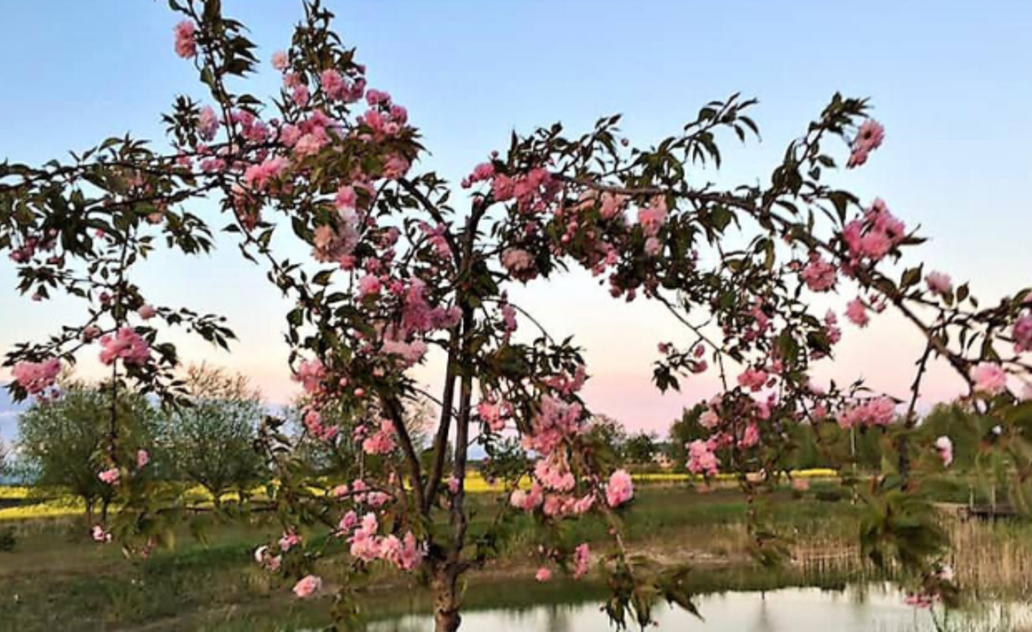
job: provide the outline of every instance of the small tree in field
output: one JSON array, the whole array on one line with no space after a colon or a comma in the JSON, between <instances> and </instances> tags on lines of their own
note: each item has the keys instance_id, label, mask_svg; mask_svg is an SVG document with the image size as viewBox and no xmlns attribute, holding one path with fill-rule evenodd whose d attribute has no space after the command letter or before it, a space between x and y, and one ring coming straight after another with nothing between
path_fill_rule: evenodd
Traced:
<instances>
[{"instance_id":1,"label":"small tree in field","mask_svg":"<svg viewBox=\"0 0 1032 632\"><path fill-rule=\"evenodd\" d=\"M595 564L613 593L604 608L616 625L649 624L660 599L694 610L684 568L662 569L638 558L624 539L622 513L633 505L633 485L612 444L618 435L589 413L579 395L588 375L579 347L553 337L510 300L509 290L581 266L602 279L616 299L655 301L684 326L684 341L660 344L653 381L665 391L706 370L719 373L721 392L700 407L686 457L688 470L707 477L728 469L754 502L751 551L769 565L784 558L784 541L762 522L761 494L791 467L795 447L786 425L809 423L823 452L836 464L855 461L841 431L859 428L878 439L887 469L871 479L849 478L868 510L859 538L865 555L880 565L896 564L914 599L955 601L956 587L943 563L948 543L915 479L952 461L949 441L916 433L915 406L928 362L940 357L971 384L965 404L1001 421L992 448L1024 472L1032 449L1022 431L1032 406L1011 388L1029 380L1032 320L1025 289L987 308L943 274L914 265L897 274L891 265L922 240L878 200L864 201L824 179L840 163L859 168L883 142L884 129L868 117L868 102L836 94L760 183L725 188L703 181L707 170L721 167L721 134L746 141L757 133L749 101L735 96L707 104L681 129L653 147L637 147L621 135L618 115L602 118L584 134L568 137L559 123L519 136L469 172L462 196L434 172L418 170L425 149L405 107L367 83L367 70L330 27L332 15L315 0L307 2L289 48L270 58L283 86L271 99L249 94L245 80L260 66L244 25L224 15L219 0L169 0L182 20L175 28L175 52L193 65L205 94L198 99L181 96L165 119L172 149L165 155L132 138L113 138L62 163L0 165L0 245L18 266L19 289L43 300L59 290L88 302L84 319L43 343L19 345L7 354L15 397L47 396L62 365L99 341L100 359L113 368L111 394L156 393L171 407L190 397L164 327L182 326L225 348L233 336L218 317L150 303L131 275L135 263L160 246L192 256L214 247L209 222L217 221L293 306L286 316L291 370L305 392L301 439L285 434L282 419L266 419L259 441L270 469L268 505L284 523L277 556L260 548L260 562L306 598L322 587L324 538L301 539L302 526L345 540L350 557L335 614L343 624L354 622L360 608L350 592L371 564L417 573L433 590L436 630L453 632L460 626L461 578L496 554L506 516L523 511L539 522L541 579L560 567L581 578L592 566L588 544L564 540L563 520L592 516L606 522L613 539ZM813 314L809 295L835 291L854 297L843 315L858 328L889 305L903 314L927 343L908 399L869 393L862 383L819 385L810 380L815 363L831 358L842 334L837 313ZM177 512L139 469L116 431L102 447L122 505L112 529L129 550L170 529ZM494 522L472 521L464 490L471 446L479 444L508 471L504 509ZM411 372L433 347L445 358L428 449L421 453L405 412L426 396ZM357 479L330 481L298 452L298 440L340 441L343 436L361 450ZM308 260L286 259L272 248L285 232L312 249ZM222 214L200 217L191 203L204 198L215 200Z\"/></svg>"},{"instance_id":2,"label":"small tree in field","mask_svg":"<svg viewBox=\"0 0 1032 632\"><path fill-rule=\"evenodd\" d=\"M162 441L174 476L202 486L220 507L223 495L232 490L238 491L242 502L252 487L263 479L264 461L255 448L258 427L264 413L260 391L251 387L246 376L230 374L224 370L201 365L187 369L185 381L190 404L171 409L162 418Z\"/></svg>"},{"instance_id":3,"label":"small tree in field","mask_svg":"<svg viewBox=\"0 0 1032 632\"><path fill-rule=\"evenodd\" d=\"M114 437L130 451L135 452L152 444L155 430L155 412L143 396L125 395L113 400L109 386L73 383L66 386L61 397L50 401L37 401L19 417L20 461L33 476L37 485L60 487L84 501L86 509L86 520L92 526L96 521L95 512L99 505L101 521L106 520L109 506L118 488L101 480L97 473L108 470L107 447Z\"/></svg>"},{"instance_id":4,"label":"small tree in field","mask_svg":"<svg viewBox=\"0 0 1032 632\"><path fill-rule=\"evenodd\" d=\"M623 447L623 456L630 463L641 465L645 465L652 464L655 456L658 454L660 449L656 433L640 431L628 437Z\"/></svg>"}]
</instances>

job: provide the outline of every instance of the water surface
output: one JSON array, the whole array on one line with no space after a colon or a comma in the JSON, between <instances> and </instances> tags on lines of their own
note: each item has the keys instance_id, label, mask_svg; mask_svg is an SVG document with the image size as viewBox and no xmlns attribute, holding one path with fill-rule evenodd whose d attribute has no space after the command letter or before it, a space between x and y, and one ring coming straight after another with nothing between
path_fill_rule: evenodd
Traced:
<instances>
[{"instance_id":1,"label":"water surface","mask_svg":"<svg viewBox=\"0 0 1032 632\"><path fill-rule=\"evenodd\" d=\"M886 586L877 585L831 592L817 588L789 588L766 592L733 592L700 596L696 602L706 620L702 621L679 609L660 607L657 613L659 629L693 632L803 632L807 631L834 632L930 632L935 629L928 612L905 606L899 594ZM601 632L612 629L605 614L600 611L598 603L542 605L526 608L471 611L463 613L462 632ZM433 626L429 616L422 614L371 624L368 632L432 632ZM1000 625L1000 612L979 612L977 621L966 621L955 615L952 620L964 630L1011 630L1015 615L1010 614L1008 624Z\"/></svg>"}]
</instances>

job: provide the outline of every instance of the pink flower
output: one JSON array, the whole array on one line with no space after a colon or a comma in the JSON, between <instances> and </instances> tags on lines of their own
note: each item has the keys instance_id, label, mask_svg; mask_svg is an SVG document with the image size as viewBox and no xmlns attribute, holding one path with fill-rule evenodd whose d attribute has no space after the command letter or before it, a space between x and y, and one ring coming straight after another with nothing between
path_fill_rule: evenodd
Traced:
<instances>
[{"instance_id":1,"label":"pink flower","mask_svg":"<svg viewBox=\"0 0 1032 632\"><path fill-rule=\"evenodd\" d=\"M574 579L579 579L585 575L589 571L590 555L590 549L588 543L582 543L576 547L574 553L574 563L575 567L574 574Z\"/></svg>"},{"instance_id":2,"label":"pink flower","mask_svg":"<svg viewBox=\"0 0 1032 632\"><path fill-rule=\"evenodd\" d=\"M287 552L292 548L301 542L301 537L292 531L285 531L279 540L279 545L282 552Z\"/></svg>"},{"instance_id":3,"label":"pink flower","mask_svg":"<svg viewBox=\"0 0 1032 632\"><path fill-rule=\"evenodd\" d=\"M709 442L697 439L687 445L689 456L687 467L688 470L696 474L703 473L708 476L715 476L719 471L719 458L714 454L713 449Z\"/></svg>"},{"instance_id":4,"label":"pink flower","mask_svg":"<svg viewBox=\"0 0 1032 632\"><path fill-rule=\"evenodd\" d=\"M657 195L650 200L649 206L639 210L638 219L646 235L651 236L655 236L667 218L668 211L665 197Z\"/></svg>"},{"instance_id":5,"label":"pink flower","mask_svg":"<svg viewBox=\"0 0 1032 632\"><path fill-rule=\"evenodd\" d=\"M197 53L195 37L196 25L193 21L185 20L176 25L174 30L175 36L175 51L177 55L183 58L191 58L195 57Z\"/></svg>"},{"instance_id":6,"label":"pink flower","mask_svg":"<svg viewBox=\"0 0 1032 632\"><path fill-rule=\"evenodd\" d=\"M100 525L93 525L91 532L91 536L94 541L104 543L112 541L112 535L104 530Z\"/></svg>"},{"instance_id":7,"label":"pink flower","mask_svg":"<svg viewBox=\"0 0 1032 632\"><path fill-rule=\"evenodd\" d=\"M834 265L826 261L817 253L810 254L810 261L801 274L803 280L809 289L816 292L827 292L834 288L836 281L836 269Z\"/></svg>"},{"instance_id":8,"label":"pink flower","mask_svg":"<svg viewBox=\"0 0 1032 632\"><path fill-rule=\"evenodd\" d=\"M359 522L356 512L352 510L347 512L341 519L338 525L338 530L342 533L349 531L356 526Z\"/></svg>"},{"instance_id":9,"label":"pink flower","mask_svg":"<svg viewBox=\"0 0 1032 632\"><path fill-rule=\"evenodd\" d=\"M137 312L141 319L148 320L152 318L158 314L155 308L149 305L144 305Z\"/></svg>"},{"instance_id":10,"label":"pink flower","mask_svg":"<svg viewBox=\"0 0 1032 632\"><path fill-rule=\"evenodd\" d=\"M457 494L460 488L460 483L459 479L454 476L451 476L448 481L448 488L450 493L454 495Z\"/></svg>"},{"instance_id":11,"label":"pink flower","mask_svg":"<svg viewBox=\"0 0 1032 632\"><path fill-rule=\"evenodd\" d=\"M950 276L944 273L932 271L925 278L926 283L930 291L943 297L952 291L952 284Z\"/></svg>"},{"instance_id":12,"label":"pink flower","mask_svg":"<svg viewBox=\"0 0 1032 632\"><path fill-rule=\"evenodd\" d=\"M974 391L984 393L990 395L996 395L1001 393L1006 389L1007 375L1003 368L998 364L986 362L982 362L971 370L970 376L974 384Z\"/></svg>"},{"instance_id":13,"label":"pink flower","mask_svg":"<svg viewBox=\"0 0 1032 632\"><path fill-rule=\"evenodd\" d=\"M755 446L759 443L760 435L758 426L754 423L749 423L746 428L744 434L737 444L741 448L750 448Z\"/></svg>"},{"instance_id":14,"label":"pink flower","mask_svg":"<svg viewBox=\"0 0 1032 632\"><path fill-rule=\"evenodd\" d=\"M218 119L213 108L209 106L205 106L201 111L198 120L197 130L202 139L206 141L212 141L215 137L218 131L219 123Z\"/></svg>"},{"instance_id":15,"label":"pink flower","mask_svg":"<svg viewBox=\"0 0 1032 632\"><path fill-rule=\"evenodd\" d=\"M404 176L410 168L410 162L402 156L396 154L389 157L386 161L384 165L383 177L390 180L396 180Z\"/></svg>"},{"instance_id":16,"label":"pink flower","mask_svg":"<svg viewBox=\"0 0 1032 632\"><path fill-rule=\"evenodd\" d=\"M356 207L357 200L355 188L349 185L345 185L338 189L334 202L335 206L339 211L350 210L354 210Z\"/></svg>"},{"instance_id":17,"label":"pink flower","mask_svg":"<svg viewBox=\"0 0 1032 632\"><path fill-rule=\"evenodd\" d=\"M111 485L117 485L120 479L120 471L116 468L110 468L110 469L103 471L98 474L99 479L106 484Z\"/></svg>"},{"instance_id":18,"label":"pink flower","mask_svg":"<svg viewBox=\"0 0 1032 632\"><path fill-rule=\"evenodd\" d=\"M303 599L310 596L322 587L322 581L320 577L313 575L307 575L294 586L293 591L296 596Z\"/></svg>"},{"instance_id":19,"label":"pink flower","mask_svg":"<svg viewBox=\"0 0 1032 632\"><path fill-rule=\"evenodd\" d=\"M654 257L660 253L662 246L658 238L654 237L650 237L645 241L644 251L647 256Z\"/></svg>"},{"instance_id":20,"label":"pink flower","mask_svg":"<svg viewBox=\"0 0 1032 632\"><path fill-rule=\"evenodd\" d=\"M750 368L738 376L737 381L740 386L747 388L755 392L761 390L766 384L770 374L761 369Z\"/></svg>"},{"instance_id":21,"label":"pink flower","mask_svg":"<svg viewBox=\"0 0 1032 632\"><path fill-rule=\"evenodd\" d=\"M540 567L535 575L535 580L539 582L546 582L550 581L552 577L552 573L548 568L544 567Z\"/></svg>"},{"instance_id":22,"label":"pink flower","mask_svg":"<svg viewBox=\"0 0 1032 632\"><path fill-rule=\"evenodd\" d=\"M372 274L368 274L359 279L358 284L358 295L360 299L369 296L374 296L379 294L382 288L382 282L378 276Z\"/></svg>"},{"instance_id":23,"label":"pink flower","mask_svg":"<svg viewBox=\"0 0 1032 632\"><path fill-rule=\"evenodd\" d=\"M700 416L698 420L699 425L706 429L711 430L720 424L720 417L713 409L706 409Z\"/></svg>"},{"instance_id":24,"label":"pink flower","mask_svg":"<svg viewBox=\"0 0 1032 632\"><path fill-rule=\"evenodd\" d=\"M389 420L381 418L378 430L363 441L362 446L363 451L368 454L387 454L394 450L395 446L395 431L394 424Z\"/></svg>"},{"instance_id":25,"label":"pink flower","mask_svg":"<svg viewBox=\"0 0 1032 632\"><path fill-rule=\"evenodd\" d=\"M633 496L633 483L631 477L627 471L622 469L618 469L611 474L610 478L605 490L607 504L611 507L617 507L629 501Z\"/></svg>"},{"instance_id":26,"label":"pink flower","mask_svg":"<svg viewBox=\"0 0 1032 632\"><path fill-rule=\"evenodd\" d=\"M326 376L326 371L324 366L320 360L315 359L308 361L302 361L299 366L297 373L293 379L301 383L306 392L312 394L319 392L322 387L322 382Z\"/></svg>"},{"instance_id":27,"label":"pink flower","mask_svg":"<svg viewBox=\"0 0 1032 632\"><path fill-rule=\"evenodd\" d=\"M375 106L380 103L389 104L391 100L390 94L386 92L374 89L369 89L366 94L367 103L371 106Z\"/></svg>"},{"instance_id":28,"label":"pink flower","mask_svg":"<svg viewBox=\"0 0 1032 632\"><path fill-rule=\"evenodd\" d=\"M852 322L860 327L865 327L869 322L869 317L867 313L867 310L860 298L856 298L848 304L845 313L847 318Z\"/></svg>"},{"instance_id":29,"label":"pink flower","mask_svg":"<svg viewBox=\"0 0 1032 632\"><path fill-rule=\"evenodd\" d=\"M949 437L945 436L940 436L935 442L935 448L940 458L942 459L944 467L949 467L953 460L953 444Z\"/></svg>"},{"instance_id":30,"label":"pink flower","mask_svg":"<svg viewBox=\"0 0 1032 632\"><path fill-rule=\"evenodd\" d=\"M866 400L843 410L837 420L841 428L847 429L857 426L888 426L895 417L895 401L885 396Z\"/></svg>"},{"instance_id":31,"label":"pink flower","mask_svg":"<svg viewBox=\"0 0 1032 632\"><path fill-rule=\"evenodd\" d=\"M307 106L310 96L309 90L306 85L299 83L293 89L291 96L291 98L297 106L303 108Z\"/></svg>"},{"instance_id":32,"label":"pink flower","mask_svg":"<svg viewBox=\"0 0 1032 632\"><path fill-rule=\"evenodd\" d=\"M283 51L276 51L271 58L271 63L274 69L282 72L288 67L288 55Z\"/></svg>"},{"instance_id":33,"label":"pink flower","mask_svg":"<svg viewBox=\"0 0 1032 632\"><path fill-rule=\"evenodd\" d=\"M146 466L149 462L149 454L145 449L141 449L137 451L136 459L137 463L137 468L141 469Z\"/></svg>"},{"instance_id":34,"label":"pink flower","mask_svg":"<svg viewBox=\"0 0 1032 632\"><path fill-rule=\"evenodd\" d=\"M24 362L17 363L12 370L13 379L31 395L37 395L44 392L55 384L61 368L60 361L55 357L40 363Z\"/></svg>"},{"instance_id":35,"label":"pink flower","mask_svg":"<svg viewBox=\"0 0 1032 632\"><path fill-rule=\"evenodd\" d=\"M863 165L865 163L870 152L878 148L882 144L884 137L884 127L872 119L868 119L862 124L856 137L853 141L851 154L847 164L847 168L852 168Z\"/></svg>"},{"instance_id":36,"label":"pink flower","mask_svg":"<svg viewBox=\"0 0 1032 632\"><path fill-rule=\"evenodd\" d=\"M1020 353L1032 351L1032 315L1027 314L1018 318L1015 322L1012 331L1012 336L1014 340L1014 347L1016 352Z\"/></svg>"},{"instance_id":37,"label":"pink flower","mask_svg":"<svg viewBox=\"0 0 1032 632\"><path fill-rule=\"evenodd\" d=\"M501 263L513 276L519 280L527 281L534 278L537 274L533 255L527 251L521 249L511 248L502 252L501 257Z\"/></svg>"},{"instance_id":38,"label":"pink flower","mask_svg":"<svg viewBox=\"0 0 1032 632\"><path fill-rule=\"evenodd\" d=\"M324 91L331 100L340 100L344 98L346 90L346 85L343 78L338 71L331 69L325 69L320 76L320 82Z\"/></svg>"},{"instance_id":39,"label":"pink flower","mask_svg":"<svg viewBox=\"0 0 1032 632\"><path fill-rule=\"evenodd\" d=\"M100 328L93 326L89 326L83 329L82 335L83 341L88 343L100 336L101 332Z\"/></svg>"},{"instance_id":40,"label":"pink flower","mask_svg":"<svg viewBox=\"0 0 1032 632\"><path fill-rule=\"evenodd\" d=\"M100 340L102 348L100 355L101 362L106 365L112 365L120 357L126 365L143 365L149 360L150 350L146 341L131 327L124 327L117 332L116 337L105 336Z\"/></svg>"}]
</instances>

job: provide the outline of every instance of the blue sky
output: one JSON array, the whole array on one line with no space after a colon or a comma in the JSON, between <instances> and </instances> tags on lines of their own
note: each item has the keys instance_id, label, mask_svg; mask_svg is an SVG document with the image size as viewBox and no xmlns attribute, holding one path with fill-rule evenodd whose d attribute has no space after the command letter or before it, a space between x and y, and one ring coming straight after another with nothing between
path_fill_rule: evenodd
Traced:
<instances>
[{"instance_id":1,"label":"blue sky","mask_svg":"<svg viewBox=\"0 0 1032 632\"><path fill-rule=\"evenodd\" d=\"M1032 252L1026 245L1032 230L1027 194L1032 175L1032 133L1028 124L1032 103L1032 3L1022 0L845 3L821 1L601 1L395 2L325 2L338 15L337 28L368 66L372 86L391 92L421 130L432 153L421 165L457 182L492 149L504 146L511 130L525 131L560 119L575 134L601 116L622 111L625 131L637 144L648 144L679 129L706 101L738 91L761 100L755 114L763 135L763 143L729 151L721 180L752 182L765 177L784 149L835 91L871 97L888 139L867 167L837 180L867 198L881 196L908 225L921 224L933 240L924 250L924 260L991 297L1028 283ZM171 30L176 20L163 2L38 0L3 4L0 25L0 82L0 158L36 163L87 147L114 133L161 139L160 115L180 92L200 96L191 67L173 55ZM680 395L658 396L648 384L657 340L678 340L680 332L665 314L644 304L616 305L589 278L573 274L515 295L556 333L574 335L589 351L588 403L634 426L663 429L681 407L709 394L713 384L704 377ZM208 259L188 262L159 257L139 274L156 304L181 305L227 314L242 338L231 357L194 343L182 347L187 359L207 359L251 374L272 400L283 401L291 392L280 335L283 306L258 270L239 260L232 245ZM920 343L897 318L882 315L864 332L848 331L837 362L824 372L843 379L864 374L876 388L903 395ZM0 264L0 351L21 339L41 337L75 314L73 303L30 304L14 294L12 266ZM285 0L223 0L226 11L249 24L263 60L286 44L300 4ZM932 375L928 398L946 397L959 386L939 367ZM275 92L278 78L267 65L250 86L258 95Z\"/></svg>"}]
</instances>

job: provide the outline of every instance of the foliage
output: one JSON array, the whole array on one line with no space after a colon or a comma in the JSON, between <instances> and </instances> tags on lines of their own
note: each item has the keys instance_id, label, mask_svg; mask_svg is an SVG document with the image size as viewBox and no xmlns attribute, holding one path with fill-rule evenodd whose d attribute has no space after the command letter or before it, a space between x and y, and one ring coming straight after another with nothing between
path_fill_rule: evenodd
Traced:
<instances>
[{"instance_id":1,"label":"foliage","mask_svg":"<svg viewBox=\"0 0 1032 632\"><path fill-rule=\"evenodd\" d=\"M664 392L708 370L718 373L722 391L693 412L679 429L688 470L707 479L729 472L749 498L750 549L763 564L783 559L784 538L767 526L760 501L802 459L836 467L868 506L864 544L877 560L902 564L914 591L945 596L953 590L943 566L947 541L931 522L919 480L951 464L951 447L919 429L915 409L926 368L935 357L951 365L972 388L962 404L998 421L984 459L994 478L1029 479L1032 449L1024 437L1032 406L1009 388L1008 375L1028 381L1032 323L1024 289L985 309L968 288L918 264L898 272L893 265L924 240L877 199L867 202L827 181L838 165L863 166L885 137L866 100L836 94L765 176L725 188L700 182L695 175L722 168L724 136L744 142L758 136L753 100L736 95L708 103L679 131L646 149L621 136L618 115L603 117L585 134L569 136L559 122L518 136L465 177L463 200L435 173L413 168L426 152L404 106L367 85L367 70L331 28L332 15L316 0L307 1L289 48L271 60L284 79L280 94L266 100L245 91L259 60L244 24L224 15L219 1L169 0L179 17L173 50L194 66L204 97L180 96L164 119L172 149L165 155L130 137L109 139L63 163L0 165L0 245L17 265L18 289L43 301L62 291L87 303L85 318L40 344L19 344L5 357L15 376L13 395L52 398L55 375L94 342L113 371L111 431L77 463L117 476L120 507L112 529L128 550L145 551L167 540L185 509L167 496L126 448L117 411L127 397L156 394L166 406L189 406L190 392L166 328L181 326L224 348L234 336L217 316L150 304L132 277L134 265L162 246L188 256L210 251L215 220L291 303L286 319L290 367L307 395L296 415L303 431L291 436L284 418L266 417L257 440L268 467L265 507L283 523L283 537L257 553L262 567L298 581L294 593L305 599L323 584L315 571L336 536L347 540L352 561L342 575L336 611L343 626L354 622L354 588L372 564L418 572L434 588L436 629L451 632L460 626L461 576L491 558L512 521L526 513L537 523L542 578L551 566L583 575L587 555L564 536L564 525L597 514L609 526L615 549L599 566L613 594L606 608L616 625L647 625L662 599L693 611L684 568L663 568L628 549L621 529L634 495L632 479L621 467L622 430L588 412L579 394L589 374L572 339L556 340L509 298L509 289L579 266L607 279L614 298L654 300L685 326L683 341L661 343L652 378ZM914 325L926 343L908 401L870 392L863 383L816 385L810 378L815 364L832 358L841 332L836 313L815 314L811 297L832 291L856 296L843 313L858 328L890 305ZM471 445L496 446L509 483L496 519L474 529L465 491ZM446 359L426 450L405 413L426 400L411 371L433 347ZM274 249L284 234L312 248L310 260L293 261ZM206 197L222 212L204 217L182 209ZM357 466L340 458L342 444L362 451ZM320 525L324 536L302 540L296 531ZM313 458L310 441L326 443L329 457ZM521 456L499 437L518 435ZM858 470L877 459L872 483ZM812 435L789 432L788 427L809 425ZM525 475L531 488L512 488Z\"/></svg>"},{"instance_id":2,"label":"foliage","mask_svg":"<svg viewBox=\"0 0 1032 632\"><path fill-rule=\"evenodd\" d=\"M64 387L62 398L51 401L37 401L19 417L20 457L35 475L37 485L63 487L85 503L88 521L93 523L93 509L99 501L103 514L115 496L115 488L102 482L98 477L98 472L105 470L112 459L111 438L117 437L118 449L135 455L137 450L152 443L156 426L155 412L142 395L124 395L114 398L109 385L104 384L96 386L80 383L70 383Z\"/></svg>"},{"instance_id":3,"label":"foliage","mask_svg":"<svg viewBox=\"0 0 1032 632\"><path fill-rule=\"evenodd\" d=\"M187 370L184 387L190 404L169 409L162 417L158 441L173 478L202 485L217 503L230 488L243 495L264 478L262 457L255 449L258 428L264 412L260 392L249 385L247 378L242 375L232 375L223 370L202 365Z\"/></svg>"}]
</instances>

